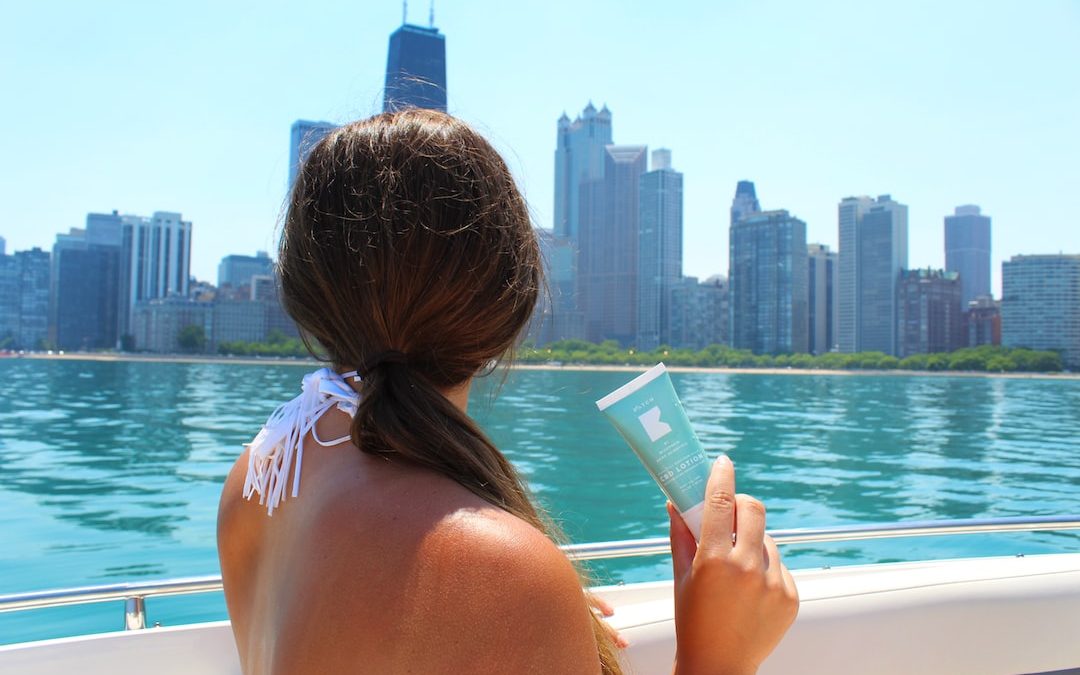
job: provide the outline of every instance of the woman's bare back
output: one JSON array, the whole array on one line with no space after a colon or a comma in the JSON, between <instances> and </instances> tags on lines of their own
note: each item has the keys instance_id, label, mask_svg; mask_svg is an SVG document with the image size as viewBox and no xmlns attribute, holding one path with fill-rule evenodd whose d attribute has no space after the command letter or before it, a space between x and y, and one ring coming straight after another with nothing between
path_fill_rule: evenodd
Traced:
<instances>
[{"instance_id":1,"label":"woman's bare back","mask_svg":"<svg viewBox=\"0 0 1080 675\"><path fill-rule=\"evenodd\" d=\"M241 497L248 456L241 455L226 482L220 505L218 542L229 613L245 673L466 672L599 672L588 612L576 573L555 546L535 528L491 505L444 476L361 452L349 443L326 448L310 442L305 453L300 496L284 502L269 518L265 507ZM338 438L350 419L336 410L319 421L319 437Z\"/></svg>"}]
</instances>

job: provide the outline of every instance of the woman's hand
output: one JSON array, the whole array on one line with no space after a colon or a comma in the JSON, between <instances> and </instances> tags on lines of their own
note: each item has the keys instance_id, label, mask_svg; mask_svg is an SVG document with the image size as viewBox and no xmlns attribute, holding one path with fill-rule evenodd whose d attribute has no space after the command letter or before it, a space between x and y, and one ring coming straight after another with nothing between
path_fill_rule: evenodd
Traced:
<instances>
[{"instance_id":1,"label":"woman's hand","mask_svg":"<svg viewBox=\"0 0 1080 675\"><path fill-rule=\"evenodd\" d=\"M794 620L798 610L798 593L792 577L781 561L775 542L765 534L765 508L759 500L735 492L735 472L731 460L722 455L713 465L708 482L700 543L697 543L675 508L669 503L674 577L677 650L675 673L681 675L754 673L779 642Z\"/></svg>"},{"instance_id":2,"label":"woman's hand","mask_svg":"<svg viewBox=\"0 0 1080 675\"><path fill-rule=\"evenodd\" d=\"M601 618L603 626L617 647L623 649L629 646L629 642L616 630L609 624L603 620L614 615L615 611L614 607L608 602L599 596L587 591L586 592L586 601L592 611Z\"/></svg>"}]
</instances>

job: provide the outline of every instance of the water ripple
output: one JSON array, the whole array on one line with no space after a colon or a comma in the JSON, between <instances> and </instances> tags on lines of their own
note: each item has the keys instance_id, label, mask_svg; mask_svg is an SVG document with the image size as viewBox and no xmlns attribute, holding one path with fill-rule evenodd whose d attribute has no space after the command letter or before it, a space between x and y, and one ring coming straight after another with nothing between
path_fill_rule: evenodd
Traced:
<instances>
[{"instance_id":1,"label":"water ripple","mask_svg":"<svg viewBox=\"0 0 1080 675\"><path fill-rule=\"evenodd\" d=\"M293 366L4 360L0 369L6 385L0 403L0 532L0 593L142 576L183 576L218 572L214 529L219 488L236 456L276 405L298 393L303 369ZM729 453L738 467L740 489L765 499L772 528L803 527L858 522L1080 513L1080 381L957 377L799 376L712 373L673 375L674 383L709 454ZM598 412L593 402L631 377L620 372L516 371L495 399L496 381L478 381L470 410L526 477L536 495L576 542L662 536L666 526L663 497L620 437ZM1080 549L1077 534L1043 534L927 539L790 548L785 554L792 566ZM594 569L601 579L650 580L669 574L663 560L619 561ZM1 618L2 635L15 619Z\"/></svg>"}]
</instances>

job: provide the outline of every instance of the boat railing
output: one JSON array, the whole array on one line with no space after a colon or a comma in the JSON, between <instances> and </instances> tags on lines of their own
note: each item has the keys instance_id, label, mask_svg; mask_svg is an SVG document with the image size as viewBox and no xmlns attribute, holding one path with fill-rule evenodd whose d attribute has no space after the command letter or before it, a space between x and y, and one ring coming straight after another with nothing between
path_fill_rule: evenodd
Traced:
<instances>
[{"instance_id":1,"label":"boat railing","mask_svg":"<svg viewBox=\"0 0 1080 675\"><path fill-rule=\"evenodd\" d=\"M1074 530L1080 528L1080 515L1009 517L985 519L969 519L903 522L883 524L865 524L773 530L768 532L779 545L838 542L910 537ZM123 600L125 630L146 629L145 599L152 597L162 597L222 591L222 581L219 575L61 589L5 595L0 595L0 612L7 612ZM670 550L668 538L647 538L630 540L566 545L561 548L569 558L580 561L613 559L668 554Z\"/></svg>"}]
</instances>

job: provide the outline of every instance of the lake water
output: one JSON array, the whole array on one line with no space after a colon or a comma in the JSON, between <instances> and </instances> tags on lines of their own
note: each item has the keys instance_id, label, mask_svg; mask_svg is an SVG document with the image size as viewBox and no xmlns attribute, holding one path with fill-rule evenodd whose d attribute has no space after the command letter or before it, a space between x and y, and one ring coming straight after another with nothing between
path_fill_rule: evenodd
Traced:
<instances>
[{"instance_id":1,"label":"lake water","mask_svg":"<svg viewBox=\"0 0 1080 675\"><path fill-rule=\"evenodd\" d=\"M276 405L296 394L306 366L27 360L0 360L0 576L0 594L52 588L218 573L214 528L220 485L236 456ZM709 374L673 374L674 383L708 452L727 452L736 463L740 489L766 501L771 528L806 527L861 522L1080 513L1080 380L964 377ZM593 401L633 377L630 372L515 371L495 399L493 381L479 383L470 410L528 479L534 491L575 542L665 536L663 497L619 436L597 412ZM785 560L793 568L881 561L1080 550L1080 536L1072 532L929 538L784 547ZM0 615L0 643L120 628L122 613L119 603ZM225 618L220 594L147 601L150 620L167 624ZM599 582L669 578L669 561L658 557L614 562L593 570Z\"/></svg>"}]
</instances>

